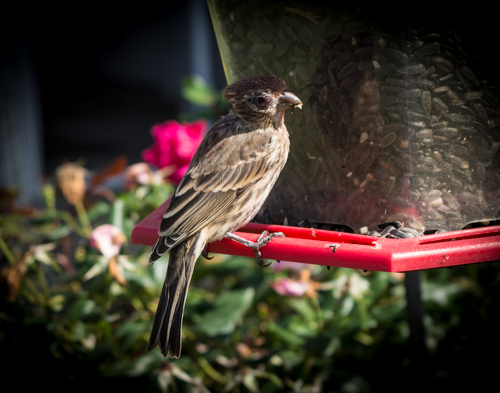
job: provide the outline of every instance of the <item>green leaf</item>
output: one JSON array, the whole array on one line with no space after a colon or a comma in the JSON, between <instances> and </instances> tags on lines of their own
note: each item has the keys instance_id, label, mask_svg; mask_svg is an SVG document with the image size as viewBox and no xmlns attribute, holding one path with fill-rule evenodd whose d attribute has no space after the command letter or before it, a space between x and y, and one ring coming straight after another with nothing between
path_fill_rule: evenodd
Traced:
<instances>
[{"instance_id":1,"label":"green leaf","mask_svg":"<svg viewBox=\"0 0 500 393\"><path fill-rule=\"evenodd\" d=\"M82 279L83 281L87 281L105 272L108 267L108 261L104 256L100 256L88 271L83 275Z\"/></svg>"},{"instance_id":2,"label":"green leaf","mask_svg":"<svg viewBox=\"0 0 500 393\"><path fill-rule=\"evenodd\" d=\"M309 338L315 337L317 333L315 329L312 328L308 322L296 319L292 321L291 321L287 328L289 331L294 333L299 336L304 337L311 337Z\"/></svg>"},{"instance_id":3,"label":"green leaf","mask_svg":"<svg viewBox=\"0 0 500 393\"><path fill-rule=\"evenodd\" d=\"M97 307L94 301L89 299L82 299L78 301L72 306L67 315L71 319L78 320L82 320L90 316L93 316L98 313Z\"/></svg>"},{"instance_id":4,"label":"green leaf","mask_svg":"<svg viewBox=\"0 0 500 393\"><path fill-rule=\"evenodd\" d=\"M116 336L120 338L120 352L123 353L131 352L135 348L137 347L137 343L142 343L142 338L146 332L150 331L150 323L146 320L141 321L129 321L119 326L116 330Z\"/></svg>"},{"instance_id":5,"label":"green leaf","mask_svg":"<svg viewBox=\"0 0 500 393\"><path fill-rule=\"evenodd\" d=\"M125 265L124 274L127 282L133 282L137 283L141 287L147 289L161 288L161 284L155 277L152 272L147 270L136 267L134 269L130 269L127 265ZM120 261L123 261L123 256L120 256ZM164 280L164 277L160 278Z\"/></svg>"},{"instance_id":6,"label":"green leaf","mask_svg":"<svg viewBox=\"0 0 500 393\"><path fill-rule=\"evenodd\" d=\"M199 328L210 336L214 336L220 334L227 334L233 331L238 321L245 313L247 311L253 300L255 292L253 288L245 288L247 289L229 291L225 294L219 295L213 304L213 309L204 314L198 321Z\"/></svg>"},{"instance_id":7,"label":"green leaf","mask_svg":"<svg viewBox=\"0 0 500 393\"><path fill-rule=\"evenodd\" d=\"M344 299L341 305L339 312L341 316L348 316L351 312L353 309L355 305L354 299L353 298L349 296Z\"/></svg>"},{"instance_id":8,"label":"green leaf","mask_svg":"<svg viewBox=\"0 0 500 393\"><path fill-rule=\"evenodd\" d=\"M283 383L281 379L276 375L272 373L262 370L254 369L256 370L252 370L252 372L256 377L261 378L267 379L272 382L275 386L281 388L283 387Z\"/></svg>"},{"instance_id":9,"label":"green leaf","mask_svg":"<svg viewBox=\"0 0 500 393\"><path fill-rule=\"evenodd\" d=\"M304 318L304 322L315 321L316 321L317 316L309 301L305 299L291 299L288 303L290 307L291 307Z\"/></svg>"},{"instance_id":10,"label":"green leaf","mask_svg":"<svg viewBox=\"0 0 500 393\"><path fill-rule=\"evenodd\" d=\"M60 271L61 269L54 257L53 252L54 248L55 248L54 244L50 243L48 244L44 244L32 246L31 249L34 259L48 266L51 266L55 271Z\"/></svg>"},{"instance_id":11,"label":"green leaf","mask_svg":"<svg viewBox=\"0 0 500 393\"><path fill-rule=\"evenodd\" d=\"M212 87L208 85L202 77L198 76L183 78L181 84L182 91L182 95L185 99L193 104L201 106L212 106L216 104L218 99L218 91Z\"/></svg>"},{"instance_id":12,"label":"green leaf","mask_svg":"<svg viewBox=\"0 0 500 393\"><path fill-rule=\"evenodd\" d=\"M58 227L54 228L50 228L52 229L46 231L46 235L48 240L57 240L62 238L71 234L72 230L67 224L63 224Z\"/></svg>"},{"instance_id":13,"label":"green leaf","mask_svg":"<svg viewBox=\"0 0 500 393\"><path fill-rule=\"evenodd\" d=\"M125 207L125 203L123 199L121 198L117 198L119 199L116 199L112 206L110 217L110 223L115 226L119 228L123 231L124 211Z\"/></svg>"},{"instance_id":14,"label":"green leaf","mask_svg":"<svg viewBox=\"0 0 500 393\"><path fill-rule=\"evenodd\" d=\"M144 354L143 356L126 359L116 362L106 371L106 376L117 376L126 375L131 377L135 377L146 374L149 374L155 371L160 363L163 359L159 351L155 351Z\"/></svg>"},{"instance_id":15,"label":"green leaf","mask_svg":"<svg viewBox=\"0 0 500 393\"><path fill-rule=\"evenodd\" d=\"M268 326L269 332L273 335L276 342L280 341L285 341L289 346L294 347L300 347L304 344L305 340L294 332L293 332L286 328L282 327L276 323L270 322Z\"/></svg>"},{"instance_id":16,"label":"green leaf","mask_svg":"<svg viewBox=\"0 0 500 393\"><path fill-rule=\"evenodd\" d=\"M298 366L304 362L304 356L302 352L303 351L299 351L292 349L286 349L288 350L281 351L279 354L284 364L285 368L290 368Z\"/></svg>"},{"instance_id":17,"label":"green leaf","mask_svg":"<svg viewBox=\"0 0 500 393\"><path fill-rule=\"evenodd\" d=\"M254 374L251 372L246 372L243 377L243 385L251 392L255 392L255 393L259 392L259 389L257 381Z\"/></svg>"},{"instance_id":18,"label":"green leaf","mask_svg":"<svg viewBox=\"0 0 500 393\"><path fill-rule=\"evenodd\" d=\"M99 201L92 205L92 207L87 211L87 215L90 221L93 222L100 218L101 217L109 213L110 208L109 203L103 201Z\"/></svg>"},{"instance_id":19,"label":"green leaf","mask_svg":"<svg viewBox=\"0 0 500 393\"><path fill-rule=\"evenodd\" d=\"M327 357L331 357L337 350L341 348L341 341L338 336L337 338L336 336L330 339L324 351L324 356Z\"/></svg>"},{"instance_id":20,"label":"green leaf","mask_svg":"<svg viewBox=\"0 0 500 393\"><path fill-rule=\"evenodd\" d=\"M53 311L58 312L62 310L66 301L66 297L62 294L52 296L49 300L49 304Z\"/></svg>"}]
</instances>

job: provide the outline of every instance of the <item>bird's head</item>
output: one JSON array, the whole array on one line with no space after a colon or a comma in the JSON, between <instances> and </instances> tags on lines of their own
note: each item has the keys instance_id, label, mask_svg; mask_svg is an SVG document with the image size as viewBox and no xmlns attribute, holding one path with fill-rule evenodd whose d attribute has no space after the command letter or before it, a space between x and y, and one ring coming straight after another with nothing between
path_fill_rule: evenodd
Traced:
<instances>
[{"instance_id":1,"label":"bird's head","mask_svg":"<svg viewBox=\"0 0 500 393\"><path fill-rule=\"evenodd\" d=\"M275 128L279 128L283 123L284 114L287 109L302 108L302 103L299 98L288 90L284 80L275 76L259 76L243 79L232 84L227 87L224 92L224 97L232 107L236 115L248 123L254 123L260 126L265 127L271 125Z\"/></svg>"}]
</instances>

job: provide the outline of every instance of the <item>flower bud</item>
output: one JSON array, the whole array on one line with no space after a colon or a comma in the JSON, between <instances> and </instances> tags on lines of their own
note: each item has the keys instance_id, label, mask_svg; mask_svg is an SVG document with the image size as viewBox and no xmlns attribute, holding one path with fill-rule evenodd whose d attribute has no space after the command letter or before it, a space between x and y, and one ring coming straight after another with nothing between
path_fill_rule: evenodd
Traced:
<instances>
[{"instance_id":1,"label":"flower bud","mask_svg":"<svg viewBox=\"0 0 500 393\"><path fill-rule=\"evenodd\" d=\"M74 204L82 202L84 197L86 187L85 184L85 178L86 170L80 166L74 163L65 163L57 168L55 173L57 185L65 198L70 204Z\"/></svg>"}]
</instances>

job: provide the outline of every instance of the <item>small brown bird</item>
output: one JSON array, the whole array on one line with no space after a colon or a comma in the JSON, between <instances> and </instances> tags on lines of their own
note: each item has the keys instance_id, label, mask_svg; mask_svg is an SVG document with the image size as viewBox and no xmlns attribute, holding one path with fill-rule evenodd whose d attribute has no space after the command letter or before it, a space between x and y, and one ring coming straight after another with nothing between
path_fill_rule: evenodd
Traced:
<instances>
[{"instance_id":1,"label":"small brown bird","mask_svg":"<svg viewBox=\"0 0 500 393\"><path fill-rule=\"evenodd\" d=\"M170 250L169 263L147 350L153 350L158 344L163 355L179 359L181 352L181 335L183 314L188 288L196 261L201 254L206 256L206 244L226 237L251 247L255 252L258 262L262 265L259 248L264 247L274 236L283 236L282 233L261 234L255 244L231 233L249 222L260 210L286 162L289 150L289 137L284 121L285 110L301 107L302 103L295 95L288 91L285 81L275 76L259 76L241 80L227 87L224 92L224 97L232 107L228 114L220 118L207 133L197 150L186 173L180 182L163 217L159 230L159 237L150 254L151 264Z\"/></svg>"}]
</instances>

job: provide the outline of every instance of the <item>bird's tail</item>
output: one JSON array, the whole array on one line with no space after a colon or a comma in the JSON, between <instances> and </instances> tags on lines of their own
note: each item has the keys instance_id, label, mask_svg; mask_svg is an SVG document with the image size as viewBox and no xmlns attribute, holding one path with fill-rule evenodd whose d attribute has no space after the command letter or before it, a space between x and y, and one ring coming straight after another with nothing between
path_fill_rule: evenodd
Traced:
<instances>
[{"instance_id":1,"label":"bird's tail","mask_svg":"<svg viewBox=\"0 0 500 393\"><path fill-rule=\"evenodd\" d=\"M183 315L187 292L195 264L197 259L205 247L205 240L202 232L195 236L178 244L170 250L170 257L165 282L163 286L148 345L149 352L159 344L162 354L166 357L168 353L173 358L180 358L182 345L181 338Z\"/></svg>"}]
</instances>

